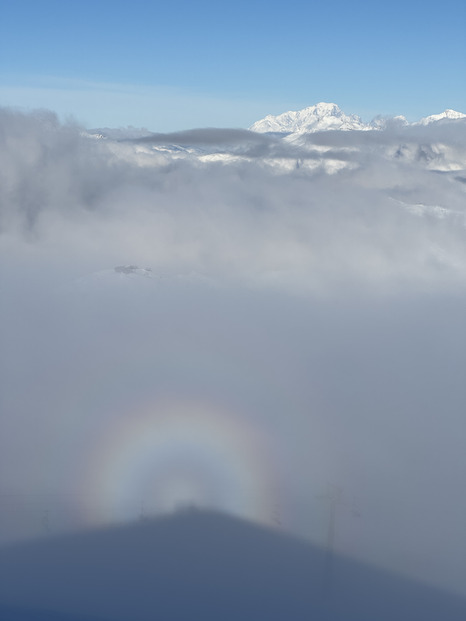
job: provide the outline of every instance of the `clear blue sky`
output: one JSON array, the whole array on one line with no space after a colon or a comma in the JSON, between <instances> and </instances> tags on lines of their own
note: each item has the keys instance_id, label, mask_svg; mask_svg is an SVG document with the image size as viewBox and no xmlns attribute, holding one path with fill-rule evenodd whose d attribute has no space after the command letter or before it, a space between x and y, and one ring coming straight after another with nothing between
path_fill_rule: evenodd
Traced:
<instances>
[{"instance_id":1,"label":"clear blue sky","mask_svg":"<svg viewBox=\"0 0 466 621\"><path fill-rule=\"evenodd\" d=\"M357 113L367 120L378 114L404 114L411 120L449 108L466 112L466 1L458 0L442 3L430 1L344 2L337 0L329 2L282 2L257 0L226 2L208 0L168 2L101 0L0 0L0 104L29 108L50 107L63 117L71 115L88 127L139 125L158 132L200 126L246 127L259 118L323 101L336 102L346 113Z\"/></svg>"}]
</instances>

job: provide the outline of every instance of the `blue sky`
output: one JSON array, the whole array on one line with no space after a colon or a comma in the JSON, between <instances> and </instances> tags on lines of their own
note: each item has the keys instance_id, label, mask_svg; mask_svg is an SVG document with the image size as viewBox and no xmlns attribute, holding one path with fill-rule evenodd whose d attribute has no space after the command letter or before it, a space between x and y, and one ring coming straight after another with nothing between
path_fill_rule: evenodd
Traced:
<instances>
[{"instance_id":1,"label":"blue sky","mask_svg":"<svg viewBox=\"0 0 466 621\"><path fill-rule=\"evenodd\" d=\"M0 3L0 104L27 108L46 107L56 110L63 117L72 116L87 126L144 126L157 132L204 126L246 127L270 112L275 114L325 101L336 102L346 113L357 113L367 120L378 114L404 114L411 120L449 108L466 111L466 7L464 1L453 0L445 5L433 2L395 1L389 3L349 2L313 2L237 1L233 3L205 1L168 3L132 1L18 0Z\"/></svg>"}]
</instances>

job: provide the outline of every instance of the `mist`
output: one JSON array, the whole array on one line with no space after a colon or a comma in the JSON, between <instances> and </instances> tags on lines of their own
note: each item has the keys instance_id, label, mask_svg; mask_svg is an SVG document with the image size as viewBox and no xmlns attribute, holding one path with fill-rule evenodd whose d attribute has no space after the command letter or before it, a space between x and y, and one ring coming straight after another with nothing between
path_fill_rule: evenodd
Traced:
<instances>
[{"instance_id":1,"label":"mist","mask_svg":"<svg viewBox=\"0 0 466 621\"><path fill-rule=\"evenodd\" d=\"M119 141L93 138L75 123L61 124L52 112L23 113L4 108L0 112L0 495L0 543L11 542L164 515L186 506L218 510L268 526L325 546L332 489L343 489L337 513L335 547L339 553L466 595L466 497L461 493L466 475L465 426L466 301L465 156L461 123L409 128L392 123L379 132L319 132L300 144L241 130L198 130Z\"/></svg>"}]
</instances>

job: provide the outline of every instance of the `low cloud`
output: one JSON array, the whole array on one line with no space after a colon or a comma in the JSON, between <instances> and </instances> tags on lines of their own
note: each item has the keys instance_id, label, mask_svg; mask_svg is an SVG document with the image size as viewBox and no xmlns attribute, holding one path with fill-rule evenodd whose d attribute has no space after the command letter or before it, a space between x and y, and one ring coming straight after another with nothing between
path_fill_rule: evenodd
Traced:
<instances>
[{"instance_id":1,"label":"low cloud","mask_svg":"<svg viewBox=\"0 0 466 621\"><path fill-rule=\"evenodd\" d=\"M154 133L142 138L138 139L137 142L156 144L176 144L199 145L212 145L233 144L248 142L264 144L272 142L268 137L251 131L241 129L209 128L202 128L177 132L167 133Z\"/></svg>"},{"instance_id":2,"label":"low cloud","mask_svg":"<svg viewBox=\"0 0 466 621\"><path fill-rule=\"evenodd\" d=\"M228 153L254 158L312 159L310 160L330 159L348 161L351 156L341 151L321 151L306 149L284 142L280 137L241 129L206 128L170 133L157 133L129 140L137 144L160 145L179 145L205 147L212 149L216 152Z\"/></svg>"}]
</instances>

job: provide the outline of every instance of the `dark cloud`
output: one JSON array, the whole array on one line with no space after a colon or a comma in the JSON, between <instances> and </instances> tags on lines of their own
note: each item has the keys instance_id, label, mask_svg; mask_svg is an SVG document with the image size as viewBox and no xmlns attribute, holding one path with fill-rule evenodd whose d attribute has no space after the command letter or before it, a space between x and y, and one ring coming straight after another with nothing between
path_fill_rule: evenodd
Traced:
<instances>
[{"instance_id":1,"label":"dark cloud","mask_svg":"<svg viewBox=\"0 0 466 621\"><path fill-rule=\"evenodd\" d=\"M169 133L153 133L147 136L134 140L138 142L154 144L173 144L196 145L232 145L246 142L264 144L269 144L272 140L265 135L241 129L215 128L201 128Z\"/></svg>"},{"instance_id":2,"label":"dark cloud","mask_svg":"<svg viewBox=\"0 0 466 621\"><path fill-rule=\"evenodd\" d=\"M145 136L141 138L129 139L133 142L152 145L170 145L207 147L223 153L229 153L252 158L262 158L307 159L315 160L324 159L331 159L347 161L350 156L346 153L335 151L327 152L305 149L284 142L281 137L239 129L209 128L203 128L165 134L158 133Z\"/></svg>"}]
</instances>

